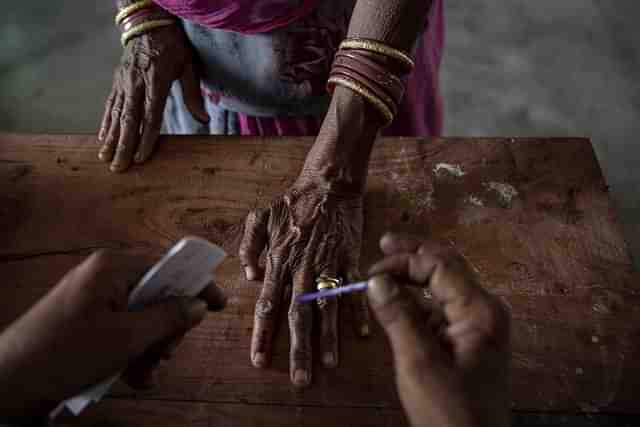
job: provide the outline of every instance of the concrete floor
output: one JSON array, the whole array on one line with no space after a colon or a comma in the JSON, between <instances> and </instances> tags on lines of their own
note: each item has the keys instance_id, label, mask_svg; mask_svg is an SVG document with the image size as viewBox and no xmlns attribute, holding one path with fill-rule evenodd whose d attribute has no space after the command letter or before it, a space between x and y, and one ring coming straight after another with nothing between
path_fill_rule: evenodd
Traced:
<instances>
[{"instance_id":1,"label":"concrete floor","mask_svg":"<svg viewBox=\"0 0 640 427\"><path fill-rule=\"evenodd\" d=\"M640 267L640 172L640 147L634 140L640 136L640 32L635 21L640 17L640 3L636 0L511 0L503 2L445 0L448 26L447 48L442 76L447 111L445 134L459 136L587 136L592 138L625 228L625 236ZM63 3L37 0L23 0L5 4L0 24L0 130L24 132L95 132L120 49L113 23L113 2L106 0L68 0ZM516 418L518 425L632 425L631 420L585 417L555 418L521 415Z\"/></svg>"},{"instance_id":2,"label":"concrete floor","mask_svg":"<svg viewBox=\"0 0 640 427\"><path fill-rule=\"evenodd\" d=\"M634 190L640 187L640 148L634 141L640 134L640 36L634 20L640 16L640 3L636 0L552 0L493 2L481 0L445 0L447 17L447 47L442 76L447 113L445 135L461 136L591 136L625 228L625 235L640 268L640 195ZM26 132L96 132L102 108L120 52L117 35L112 23L113 11L112 1L67 0L63 3L23 0L5 5L0 21L0 38L4 46L0 51L0 130Z\"/></svg>"}]
</instances>

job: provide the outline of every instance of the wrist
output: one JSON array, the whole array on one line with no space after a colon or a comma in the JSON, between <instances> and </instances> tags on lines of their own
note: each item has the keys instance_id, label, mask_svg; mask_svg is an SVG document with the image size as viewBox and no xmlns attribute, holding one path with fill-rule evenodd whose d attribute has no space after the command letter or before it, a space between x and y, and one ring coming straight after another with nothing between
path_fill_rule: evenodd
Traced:
<instances>
[{"instance_id":1,"label":"wrist","mask_svg":"<svg viewBox=\"0 0 640 427\"><path fill-rule=\"evenodd\" d=\"M176 25L176 21L172 15L158 6L150 0L138 0L126 5L120 5L115 18L115 22L121 33L121 42L124 47L129 40L149 32L157 28Z\"/></svg>"},{"instance_id":2,"label":"wrist","mask_svg":"<svg viewBox=\"0 0 640 427\"><path fill-rule=\"evenodd\" d=\"M365 187L369 160L373 145L384 122L379 113L363 98L346 88L336 87L333 95L331 104L318 136L306 159L300 178L304 181L313 181L320 185L352 192L363 192Z\"/></svg>"}]
</instances>

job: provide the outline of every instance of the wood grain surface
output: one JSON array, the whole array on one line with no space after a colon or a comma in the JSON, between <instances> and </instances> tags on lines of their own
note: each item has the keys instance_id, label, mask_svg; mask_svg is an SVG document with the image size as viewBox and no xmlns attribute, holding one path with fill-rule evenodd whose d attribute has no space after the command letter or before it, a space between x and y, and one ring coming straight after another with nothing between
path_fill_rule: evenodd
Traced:
<instances>
[{"instance_id":1,"label":"wood grain surface","mask_svg":"<svg viewBox=\"0 0 640 427\"><path fill-rule=\"evenodd\" d=\"M126 249L160 255L170 244L186 234L198 234L224 246L231 255L217 272L217 280L231 298L226 311L211 315L187 337L176 357L160 369L157 389L136 393L120 383L106 401L72 424L113 421L115 425L172 425L256 425L395 425L404 423L394 388L389 348L378 326L367 340L355 338L349 310L341 311L341 363L332 371L316 366L313 387L297 392L288 381L288 336L284 322L278 336L272 369L258 370L250 367L249 349L254 303L261 284L245 281L236 254L245 214L253 207L264 207L292 183L313 140L307 139L274 140L224 137L177 137L166 140L150 163L120 175L111 174L97 158L94 136L4 135L0 135L0 311L0 327L8 324L50 288L64 272L96 248ZM627 250L598 165L588 139L447 139L428 141L395 138L378 141L372 156L366 201L366 224L363 268L380 257L377 241L385 230L407 231L448 240L467 258L487 288L504 298L513 313L512 405L516 410L625 413L640 413L635 395L640 385L640 297ZM128 417L135 421L118 424L116 420Z\"/></svg>"}]
</instances>

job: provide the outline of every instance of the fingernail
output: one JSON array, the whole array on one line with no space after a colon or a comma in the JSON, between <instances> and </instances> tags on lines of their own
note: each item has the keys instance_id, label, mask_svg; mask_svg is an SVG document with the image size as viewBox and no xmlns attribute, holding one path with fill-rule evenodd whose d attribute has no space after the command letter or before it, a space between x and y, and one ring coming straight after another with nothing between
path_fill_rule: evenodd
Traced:
<instances>
[{"instance_id":1,"label":"fingernail","mask_svg":"<svg viewBox=\"0 0 640 427\"><path fill-rule=\"evenodd\" d=\"M207 308L207 304L203 300L195 298L181 298L183 312L187 320L188 328L191 328L201 322L206 314Z\"/></svg>"},{"instance_id":2,"label":"fingernail","mask_svg":"<svg viewBox=\"0 0 640 427\"><path fill-rule=\"evenodd\" d=\"M299 369L294 372L293 381L294 385L299 386L305 386L309 385L310 380L310 376L308 371L306 370Z\"/></svg>"},{"instance_id":3,"label":"fingernail","mask_svg":"<svg viewBox=\"0 0 640 427\"><path fill-rule=\"evenodd\" d=\"M141 163L145 160L142 154L139 153L135 155L134 159L135 163Z\"/></svg>"},{"instance_id":4,"label":"fingernail","mask_svg":"<svg viewBox=\"0 0 640 427\"><path fill-rule=\"evenodd\" d=\"M337 365L336 358L333 352L327 352L323 354L323 362L324 366L329 367L334 367Z\"/></svg>"},{"instance_id":5,"label":"fingernail","mask_svg":"<svg viewBox=\"0 0 640 427\"><path fill-rule=\"evenodd\" d=\"M369 297L375 305L381 305L386 303L397 295L398 291L398 288L396 284L386 276L377 276L369 280L368 295Z\"/></svg>"},{"instance_id":6,"label":"fingernail","mask_svg":"<svg viewBox=\"0 0 640 427\"><path fill-rule=\"evenodd\" d=\"M254 366L258 368L262 368L266 367L267 363L266 353L255 353L252 360Z\"/></svg>"},{"instance_id":7,"label":"fingernail","mask_svg":"<svg viewBox=\"0 0 640 427\"><path fill-rule=\"evenodd\" d=\"M257 272L256 271L253 267L247 266L245 268L245 273L247 280L251 281L256 280L257 276Z\"/></svg>"},{"instance_id":8,"label":"fingernail","mask_svg":"<svg viewBox=\"0 0 640 427\"><path fill-rule=\"evenodd\" d=\"M368 325L362 325L360 329L360 336L365 337L369 336L370 334L370 330Z\"/></svg>"},{"instance_id":9,"label":"fingernail","mask_svg":"<svg viewBox=\"0 0 640 427\"><path fill-rule=\"evenodd\" d=\"M111 172L118 173L123 171L124 169L122 165L118 163L116 164L111 164L110 169Z\"/></svg>"}]
</instances>

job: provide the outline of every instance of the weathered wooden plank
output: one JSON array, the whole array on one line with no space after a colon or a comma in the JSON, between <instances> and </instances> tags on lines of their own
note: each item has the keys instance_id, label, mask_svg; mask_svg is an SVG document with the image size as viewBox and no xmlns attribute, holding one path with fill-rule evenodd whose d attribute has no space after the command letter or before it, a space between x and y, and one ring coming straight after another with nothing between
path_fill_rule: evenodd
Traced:
<instances>
[{"instance_id":1,"label":"weathered wooden plank","mask_svg":"<svg viewBox=\"0 0 640 427\"><path fill-rule=\"evenodd\" d=\"M408 425L402 410L367 408L333 408L306 406L236 404L222 403L184 402L141 400L107 399L92 407L76 419L69 416L55 422L62 427L78 425L133 427L213 426L218 427L256 426L282 427L286 426L315 427L337 426L352 427L400 427Z\"/></svg>"},{"instance_id":2,"label":"weathered wooden plank","mask_svg":"<svg viewBox=\"0 0 640 427\"><path fill-rule=\"evenodd\" d=\"M56 425L63 427L80 425L130 427L214 426L219 427L252 426L271 426L276 427L294 425L304 427L325 426L366 427L400 427L408 425L402 411L398 410L371 408L339 408L269 405L260 405L188 402L106 399L96 406L91 407L79 418L67 417L56 421ZM512 426L517 427L630 427L637 425L637 416L604 414L588 414L526 413L514 412Z\"/></svg>"},{"instance_id":3,"label":"weathered wooden plank","mask_svg":"<svg viewBox=\"0 0 640 427\"><path fill-rule=\"evenodd\" d=\"M626 248L607 194L607 189L588 140L478 140L448 139L426 142L407 139L379 141L373 153L366 204L365 267L379 257L376 240L387 229L404 230L447 239L467 257L488 288L502 296L513 311L513 405L516 409L639 412L633 397L640 383L639 358L640 299ZM157 156L149 164L123 175L112 175L96 158L92 136L29 136L1 135L0 140L0 272L6 280L0 289L0 324L7 324L94 247L130 248L158 253L186 233L200 234L222 244L234 255L242 222L249 208L265 206L293 181L311 142L308 138L271 141L258 139L182 137L163 144ZM225 313L212 315L189 335L177 357L160 371L158 389L135 395L147 399L260 404L398 408L388 348L378 328L370 340L357 340L350 327L350 312L342 312L341 366L334 371L316 370L313 388L301 392L293 389L288 381L288 336L280 333L272 369L262 371L250 368L248 352L253 306L260 285L244 281L236 256L232 256L219 270L219 282L232 297ZM113 393L123 398L134 394L123 385Z\"/></svg>"}]
</instances>

